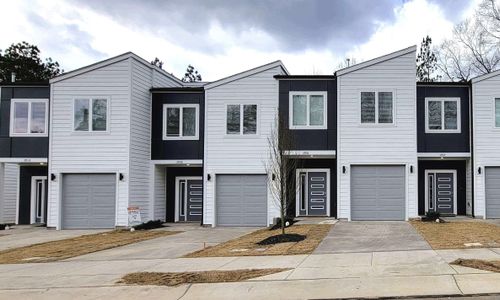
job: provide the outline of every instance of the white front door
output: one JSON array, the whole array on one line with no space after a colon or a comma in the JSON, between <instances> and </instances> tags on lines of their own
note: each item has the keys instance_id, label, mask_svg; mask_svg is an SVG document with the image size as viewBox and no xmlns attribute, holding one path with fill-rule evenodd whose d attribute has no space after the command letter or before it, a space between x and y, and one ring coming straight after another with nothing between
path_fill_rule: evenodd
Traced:
<instances>
[{"instance_id":1,"label":"white front door","mask_svg":"<svg viewBox=\"0 0 500 300\"><path fill-rule=\"evenodd\" d=\"M45 213L46 209L45 205L46 205L47 180L47 176L33 176L31 182L31 223L46 223L46 218Z\"/></svg>"}]
</instances>

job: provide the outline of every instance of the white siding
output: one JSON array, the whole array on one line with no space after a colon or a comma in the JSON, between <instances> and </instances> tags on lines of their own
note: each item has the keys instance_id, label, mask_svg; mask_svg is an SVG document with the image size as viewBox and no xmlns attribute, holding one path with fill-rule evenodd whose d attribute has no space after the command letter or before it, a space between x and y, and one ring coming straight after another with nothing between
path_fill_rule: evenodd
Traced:
<instances>
[{"instance_id":1,"label":"white siding","mask_svg":"<svg viewBox=\"0 0 500 300\"><path fill-rule=\"evenodd\" d=\"M3 169L3 184L2 188L3 192L2 202L0 206L2 210L1 218L0 223L15 223L16 221L17 205L18 191L19 169L19 165L13 164L5 163Z\"/></svg>"},{"instance_id":2,"label":"white siding","mask_svg":"<svg viewBox=\"0 0 500 300\"><path fill-rule=\"evenodd\" d=\"M407 182L407 217L417 217L417 164L416 109L415 56L415 51L343 75L338 78L338 170L338 208L339 218L350 218L350 164L397 164L406 166ZM360 91L393 91L393 96L395 108L394 125L381 125L365 126L360 123ZM343 165L347 168L346 174L342 174ZM411 164L414 169L413 173L408 172Z\"/></svg>"},{"instance_id":3,"label":"white siding","mask_svg":"<svg viewBox=\"0 0 500 300\"><path fill-rule=\"evenodd\" d=\"M236 174L265 174L265 163L269 154L267 138L270 134L276 115L278 104L278 81L272 76L283 73L281 67L274 67L263 71L210 89L205 92L206 113L205 124L205 174L211 174L212 180L205 183L204 224L214 224L215 216L215 174L231 173ZM225 136L226 126L225 120L226 116L226 104L233 103L258 104L258 136ZM269 222L278 214L273 205L269 205ZM268 201L272 204L272 197L268 192Z\"/></svg>"},{"instance_id":4,"label":"white siding","mask_svg":"<svg viewBox=\"0 0 500 300\"><path fill-rule=\"evenodd\" d=\"M498 75L472 84L473 102L473 109L474 151L474 164L473 171L475 183L475 187L474 191L475 195L474 206L475 216L481 217L485 216L485 195L484 176L485 172L484 167L493 166L500 166L500 129L493 127L495 126L494 113L495 109L494 102L494 98L500 98L500 74ZM480 166L482 171L479 175L477 171Z\"/></svg>"}]
</instances>

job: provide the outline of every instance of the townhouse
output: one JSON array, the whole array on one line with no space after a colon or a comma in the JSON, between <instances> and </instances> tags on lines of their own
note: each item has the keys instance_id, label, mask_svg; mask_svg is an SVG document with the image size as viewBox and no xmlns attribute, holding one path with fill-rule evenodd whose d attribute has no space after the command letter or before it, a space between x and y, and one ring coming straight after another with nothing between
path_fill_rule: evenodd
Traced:
<instances>
[{"instance_id":1,"label":"townhouse","mask_svg":"<svg viewBox=\"0 0 500 300\"><path fill-rule=\"evenodd\" d=\"M479 77L467 83L421 83L415 81L415 46L336 71L334 75L291 75L280 60L212 82L185 83L132 53L128 53L58 76L50 81L50 119L45 138L49 150L44 161L39 154L14 154L3 159L1 211L4 215L21 196L13 196L9 181L16 182L8 172L9 162L20 164L46 163L44 171L47 194L47 216L46 225L59 229L128 227L127 207L138 207L143 221L159 219L169 222L195 222L210 226L265 226L273 223L279 212L269 184L274 176L265 171L269 156L268 141L279 114L295 144L285 154L299 165L289 179L294 191L288 196L290 216L326 216L349 220L407 220L432 212L490 218L500 218L500 95L500 72ZM2 109L9 99L2 88ZM0 134L7 133L2 118ZM21 222L11 217L2 222Z\"/></svg>"}]
</instances>

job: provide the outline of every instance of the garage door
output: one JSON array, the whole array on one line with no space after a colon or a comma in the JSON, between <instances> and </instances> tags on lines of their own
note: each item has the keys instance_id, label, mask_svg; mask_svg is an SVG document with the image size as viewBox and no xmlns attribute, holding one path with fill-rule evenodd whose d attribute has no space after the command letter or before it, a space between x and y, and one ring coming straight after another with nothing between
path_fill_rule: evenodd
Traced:
<instances>
[{"instance_id":1,"label":"garage door","mask_svg":"<svg viewBox=\"0 0 500 300\"><path fill-rule=\"evenodd\" d=\"M485 170L485 188L486 196L485 194L486 200L486 218L500 218L500 167L486 167Z\"/></svg>"},{"instance_id":2,"label":"garage door","mask_svg":"<svg viewBox=\"0 0 500 300\"><path fill-rule=\"evenodd\" d=\"M216 202L217 226L267 226L267 175L217 175L216 180Z\"/></svg>"},{"instance_id":3,"label":"garage door","mask_svg":"<svg viewBox=\"0 0 500 300\"><path fill-rule=\"evenodd\" d=\"M65 174L63 178L62 203L62 226L64 229L113 228L115 225L115 199L116 179L115 174Z\"/></svg>"},{"instance_id":4,"label":"garage door","mask_svg":"<svg viewBox=\"0 0 500 300\"><path fill-rule=\"evenodd\" d=\"M351 216L352 220L405 220L405 170L404 166L353 166L351 169Z\"/></svg>"}]
</instances>

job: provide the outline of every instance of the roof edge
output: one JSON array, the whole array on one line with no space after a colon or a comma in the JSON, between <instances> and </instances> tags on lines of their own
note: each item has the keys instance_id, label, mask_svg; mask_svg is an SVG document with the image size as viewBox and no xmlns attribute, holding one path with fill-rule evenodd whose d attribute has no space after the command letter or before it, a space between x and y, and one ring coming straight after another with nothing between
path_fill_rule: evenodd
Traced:
<instances>
[{"instance_id":1,"label":"roof edge","mask_svg":"<svg viewBox=\"0 0 500 300\"><path fill-rule=\"evenodd\" d=\"M471 79L469 80L473 83L475 83L491 78L491 77L495 77L499 75L500 75L500 69L495 71L494 71L490 73L484 74Z\"/></svg>"}]
</instances>

